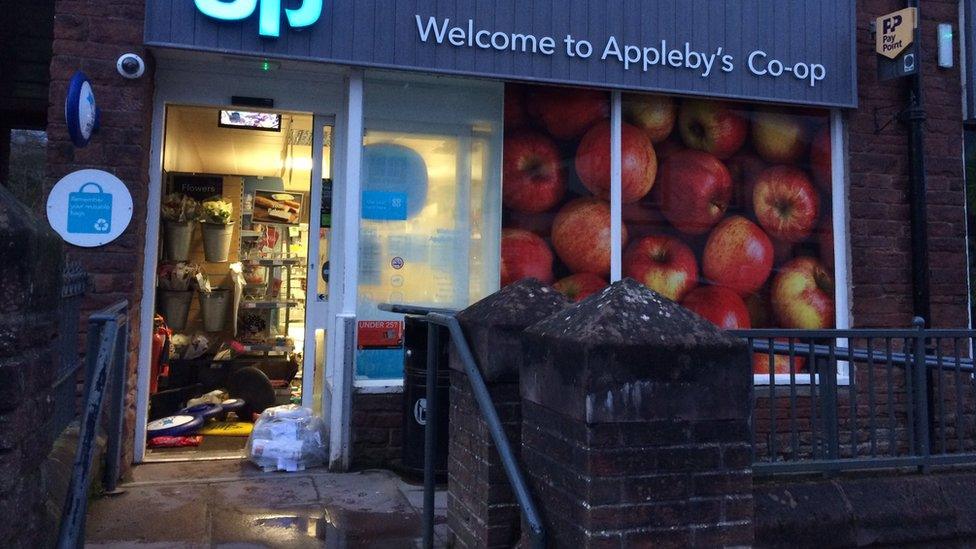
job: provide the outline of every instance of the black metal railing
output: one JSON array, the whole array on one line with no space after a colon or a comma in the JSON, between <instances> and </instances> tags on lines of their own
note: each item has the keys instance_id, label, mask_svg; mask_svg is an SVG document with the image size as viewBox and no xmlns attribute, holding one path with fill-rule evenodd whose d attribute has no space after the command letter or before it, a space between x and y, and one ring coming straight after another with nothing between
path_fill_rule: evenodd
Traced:
<instances>
[{"instance_id":1,"label":"black metal railing","mask_svg":"<svg viewBox=\"0 0 976 549\"><path fill-rule=\"evenodd\" d=\"M925 330L923 320L917 318L913 329L786 330L740 330L732 333L748 340L753 351L753 368L756 384L753 397L752 438L754 469L757 473L818 472L868 468L913 467L925 472L930 466L976 463L976 384L972 355L976 330Z\"/></svg>"},{"instance_id":2,"label":"black metal railing","mask_svg":"<svg viewBox=\"0 0 976 549\"><path fill-rule=\"evenodd\" d=\"M58 438L75 418L77 414L78 377L83 363L80 357L79 346L79 327L81 315L81 305L88 287L88 275L79 265L70 265L64 269L62 276L62 286L59 310L58 343L60 363L52 388L53 411L47 431L50 443Z\"/></svg>"},{"instance_id":3,"label":"black metal railing","mask_svg":"<svg viewBox=\"0 0 976 549\"><path fill-rule=\"evenodd\" d=\"M379 307L386 311L417 316L427 323L427 343L426 390L427 417L436 418L439 404L437 400L437 371L449 367L445 364L438 364L440 354L433 351L438 348L441 328L447 328L457 356L463 364L480 411L485 421L522 514L532 546L539 549L545 547L546 533L540 517L516 458L466 338L453 312L448 310L384 304ZM435 456L437 428L425 428L424 474L423 548L433 548L434 530Z\"/></svg>"},{"instance_id":4,"label":"black metal railing","mask_svg":"<svg viewBox=\"0 0 976 549\"><path fill-rule=\"evenodd\" d=\"M112 306L91 315L88 322L84 403L81 416L79 440L62 514L58 540L58 549L72 549L83 546L88 492L97 448L96 440L101 424L103 401L109 400L109 414L105 429L107 441L103 485L105 492L112 493L116 491L120 473L125 379L128 356L128 336L129 330L128 301L121 301ZM110 399L105 398L106 394L112 394Z\"/></svg>"}]
</instances>

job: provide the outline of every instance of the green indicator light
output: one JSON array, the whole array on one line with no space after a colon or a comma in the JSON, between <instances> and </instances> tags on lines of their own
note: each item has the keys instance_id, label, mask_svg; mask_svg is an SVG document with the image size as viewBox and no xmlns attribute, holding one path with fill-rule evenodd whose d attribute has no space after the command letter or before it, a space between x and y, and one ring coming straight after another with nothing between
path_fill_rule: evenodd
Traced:
<instances>
[{"instance_id":1,"label":"green indicator light","mask_svg":"<svg viewBox=\"0 0 976 549\"><path fill-rule=\"evenodd\" d=\"M264 60L261 65L261 69L266 72L271 70L271 65L269 61L265 60Z\"/></svg>"}]
</instances>

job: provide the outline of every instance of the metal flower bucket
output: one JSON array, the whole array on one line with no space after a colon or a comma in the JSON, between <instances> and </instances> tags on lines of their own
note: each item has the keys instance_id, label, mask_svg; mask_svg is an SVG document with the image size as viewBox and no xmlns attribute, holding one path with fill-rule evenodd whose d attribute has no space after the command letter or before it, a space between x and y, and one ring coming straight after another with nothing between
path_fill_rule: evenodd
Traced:
<instances>
[{"instance_id":1,"label":"metal flower bucket","mask_svg":"<svg viewBox=\"0 0 976 549\"><path fill-rule=\"evenodd\" d=\"M200 307L201 311L203 325L205 332L219 332L223 330L226 322L230 298L230 290L226 289L214 289L209 292L199 292Z\"/></svg>"},{"instance_id":2,"label":"metal flower bucket","mask_svg":"<svg viewBox=\"0 0 976 549\"><path fill-rule=\"evenodd\" d=\"M188 221L181 222L180 221L163 221L164 237L164 254L166 259L172 261L188 261L189 252L195 223Z\"/></svg>"},{"instance_id":3,"label":"metal flower bucket","mask_svg":"<svg viewBox=\"0 0 976 549\"><path fill-rule=\"evenodd\" d=\"M185 328L189 310L193 295L192 291L159 290L157 308L159 312L164 318L169 328L175 331L181 331Z\"/></svg>"},{"instance_id":4,"label":"metal flower bucket","mask_svg":"<svg viewBox=\"0 0 976 549\"><path fill-rule=\"evenodd\" d=\"M233 223L223 224L218 224L205 222L201 222L205 258L207 262L219 263L228 261L233 231Z\"/></svg>"}]
</instances>

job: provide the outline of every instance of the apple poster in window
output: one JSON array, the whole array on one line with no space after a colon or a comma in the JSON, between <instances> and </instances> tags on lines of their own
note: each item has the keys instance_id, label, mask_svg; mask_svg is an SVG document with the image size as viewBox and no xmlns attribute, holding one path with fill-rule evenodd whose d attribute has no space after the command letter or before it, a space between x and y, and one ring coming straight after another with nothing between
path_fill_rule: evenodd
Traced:
<instances>
[{"instance_id":1,"label":"apple poster in window","mask_svg":"<svg viewBox=\"0 0 976 549\"><path fill-rule=\"evenodd\" d=\"M295 192L264 190L255 190L252 221L256 223L270 223L292 225L298 225L301 218L301 212L304 200L304 193Z\"/></svg>"}]
</instances>

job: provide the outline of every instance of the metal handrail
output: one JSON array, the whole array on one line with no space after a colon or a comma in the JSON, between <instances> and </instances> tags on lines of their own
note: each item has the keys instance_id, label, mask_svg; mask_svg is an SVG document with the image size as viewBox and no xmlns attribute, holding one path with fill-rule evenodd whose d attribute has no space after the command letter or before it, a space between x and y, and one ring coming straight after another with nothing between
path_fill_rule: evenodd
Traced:
<instances>
[{"instance_id":1,"label":"metal handrail","mask_svg":"<svg viewBox=\"0 0 976 549\"><path fill-rule=\"evenodd\" d=\"M426 389L427 417L437 417L437 383L439 335L437 325L447 329L468 377L477 403L499 455L504 471L513 491L528 529L532 547L539 549L545 547L546 531L498 415L478 366L453 310L394 304L379 304L380 309L389 312L414 315L428 323ZM423 547L433 548L435 469L436 428L425 428Z\"/></svg>"},{"instance_id":2,"label":"metal handrail","mask_svg":"<svg viewBox=\"0 0 976 549\"><path fill-rule=\"evenodd\" d=\"M87 374L85 382L85 404L82 414L78 445L63 509L57 544L58 549L80 548L84 544L85 521L87 509L87 495L96 448L95 442L106 392L111 391L113 395L107 429L107 439L105 474L103 481L105 493L116 493L120 472L125 378L128 353L128 301L121 301L89 317L87 364Z\"/></svg>"}]
</instances>

